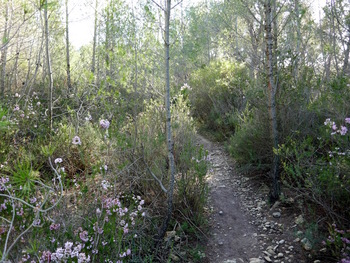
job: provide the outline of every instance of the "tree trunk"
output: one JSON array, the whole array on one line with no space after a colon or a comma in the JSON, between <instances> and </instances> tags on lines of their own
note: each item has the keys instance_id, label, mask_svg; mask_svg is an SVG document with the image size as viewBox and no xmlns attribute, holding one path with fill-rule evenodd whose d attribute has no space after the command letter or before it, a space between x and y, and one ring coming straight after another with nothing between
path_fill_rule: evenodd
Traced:
<instances>
[{"instance_id":1,"label":"tree trunk","mask_svg":"<svg viewBox=\"0 0 350 263\"><path fill-rule=\"evenodd\" d=\"M169 51L170 47L169 28L170 22L171 0L166 0L166 6L164 10L165 18L165 35L164 39L165 57L165 69L166 87L165 85L166 93L165 99L166 109L166 119L167 137L168 159L169 160L170 176L169 185L167 193L168 205L167 214L159 233L159 240L161 240L164 236L172 215L173 205L173 196L175 177L175 165L173 151L173 145L171 125L171 115L170 92L170 81L169 64L170 56Z\"/></svg>"},{"instance_id":2,"label":"tree trunk","mask_svg":"<svg viewBox=\"0 0 350 263\"><path fill-rule=\"evenodd\" d=\"M25 109L29 100L31 91L34 84L40 67L41 61L41 57L44 44L45 37L44 36L45 33L43 32L42 34L40 47L38 52L37 54L37 58L35 64L35 70L33 75L30 80L28 75L27 77L24 89L25 88L26 90L28 86L28 90L26 93L27 98L25 104Z\"/></svg>"},{"instance_id":3,"label":"tree trunk","mask_svg":"<svg viewBox=\"0 0 350 263\"><path fill-rule=\"evenodd\" d=\"M300 27L300 19L299 4L299 0L294 0L294 7L296 23L297 39L295 54L296 54L294 63L293 72L293 73L295 80L298 80L299 63L300 45L301 38Z\"/></svg>"},{"instance_id":4,"label":"tree trunk","mask_svg":"<svg viewBox=\"0 0 350 263\"><path fill-rule=\"evenodd\" d=\"M110 46L111 24L112 23L111 19L110 10L107 10L106 19L106 24L105 43L105 60L106 64L105 75L106 79L109 79L111 71L110 54ZM109 81L106 81L106 86L108 89L109 85Z\"/></svg>"},{"instance_id":5,"label":"tree trunk","mask_svg":"<svg viewBox=\"0 0 350 263\"><path fill-rule=\"evenodd\" d=\"M7 87L11 90L13 86L16 90L18 86L17 87L18 64L21 47L19 38L17 41L16 48L16 54L14 59L14 63L12 68L7 74L8 76Z\"/></svg>"},{"instance_id":6,"label":"tree trunk","mask_svg":"<svg viewBox=\"0 0 350 263\"><path fill-rule=\"evenodd\" d=\"M344 57L344 61L342 70L342 74L345 75L349 73L348 70L349 55L350 51L350 30L348 30L348 41L347 41L345 53Z\"/></svg>"},{"instance_id":7,"label":"tree trunk","mask_svg":"<svg viewBox=\"0 0 350 263\"><path fill-rule=\"evenodd\" d=\"M71 78L70 61L69 44L69 28L68 11L68 0L66 0L65 5L66 3L66 60L67 82L68 92L67 96L72 91Z\"/></svg>"},{"instance_id":8,"label":"tree trunk","mask_svg":"<svg viewBox=\"0 0 350 263\"><path fill-rule=\"evenodd\" d=\"M274 150L278 150L278 132L277 125L276 102L275 98L276 96L276 90L277 88L275 82L274 69L276 65L273 65L274 61L274 57L273 50L276 50L273 46L272 23L272 15L271 0L267 0L265 8L265 17L266 21L265 25L266 35L266 50L268 85L268 100L269 118L270 134ZM280 194L279 175L279 158L277 154L273 151L273 160L271 172L272 182L272 188L270 194L270 198L272 202L278 200ZM273 18L276 19L276 17Z\"/></svg>"},{"instance_id":9,"label":"tree trunk","mask_svg":"<svg viewBox=\"0 0 350 263\"><path fill-rule=\"evenodd\" d=\"M338 59L337 57L338 53L336 49L337 45L337 42L335 28L335 4L334 0L331 0L331 32L333 48L333 55L335 67L337 74L338 77L339 75L339 68Z\"/></svg>"},{"instance_id":10,"label":"tree trunk","mask_svg":"<svg viewBox=\"0 0 350 263\"><path fill-rule=\"evenodd\" d=\"M49 81L48 104L49 106L48 113L49 111L49 127L50 131L52 130L53 114L53 81L51 65L49 49L49 35L48 16L48 1L46 0L45 3L44 11L45 27L45 38L46 56L47 70L47 74Z\"/></svg>"},{"instance_id":11,"label":"tree trunk","mask_svg":"<svg viewBox=\"0 0 350 263\"><path fill-rule=\"evenodd\" d=\"M98 0L95 0L95 14L94 27L93 44L93 52L92 57L91 72L94 73L95 73L96 50L97 38L97 32L98 14Z\"/></svg>"},{"instance_id":12,"label":"tree trunk","mask_svg":"<svg viewBox=\"0 0 350 263\"><path fill-rule=\"evenodd\" d=\"M0 81L0 93L1 97L4 97L5 89L6 70L7 58L7 46L9 45L5 45L3 49L1 51L1 57L0 62L1 62ZM9 37L8 33L9 27L8 29L9 13L9 5L8 1L6 1L5 14L5 22L3 36L2 40L3 42L7 42ZM1 43L4 44L6 43Z\"/></svg>"}]
</instances>

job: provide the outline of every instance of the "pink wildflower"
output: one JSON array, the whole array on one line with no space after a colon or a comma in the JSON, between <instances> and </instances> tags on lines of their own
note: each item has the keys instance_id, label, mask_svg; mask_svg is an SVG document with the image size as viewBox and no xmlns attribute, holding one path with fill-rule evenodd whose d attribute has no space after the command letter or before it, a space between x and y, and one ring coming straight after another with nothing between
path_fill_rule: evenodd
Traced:
<instances>
[{"instance_id":1,"label":"pink wildflower","mask_svg":"<svg viewBox=\"0 0 350 263\"><path fill-rule=\"evenodd\" d=\"M86 230L82 232L79 234L80 239L84 242L87 242L89 240L88 233Z\"/></svg>"},{"instance_id":2,"label":"pink wildflower","mask_svg":"<svg viewBox=\"0 0 350 263\"><path fill-rule=\"evenodd\" d=\"M341 126L340 134L343 135L345 135L346 134L348 130L347 127L343 126Z\"/></svg>"},{"instance_id":3,"label":"pink wildflower","mask_svg":"<svg viewBox=\"0 0 350 263\"><path fill-rule=\"evenodd\" d=\"M62 163L62 158L57 158L54 160L55 164L60 163Z\"/></svg>"},{"instance_id":4,"label":"pink wildflower","mask_svg":"<svg viewBox=\"0 0 350 263\"><path fill-rule=\"evenodd\" d=\"M108 129L110 125L110 122L107 120L102 119L101 121L100 119L100 127L103 129Z\"/></svg>"},{"instance_id":5,"label":"pink wildflower","mask_svg":"<svg viewBox=\"0 0 350 263\"><path fill-rule=\"evenodd\" d=\"M76 136L72 139L72 144L77 145L81 145L81 142L80 137Z\"/></svg>"}]
</instances>

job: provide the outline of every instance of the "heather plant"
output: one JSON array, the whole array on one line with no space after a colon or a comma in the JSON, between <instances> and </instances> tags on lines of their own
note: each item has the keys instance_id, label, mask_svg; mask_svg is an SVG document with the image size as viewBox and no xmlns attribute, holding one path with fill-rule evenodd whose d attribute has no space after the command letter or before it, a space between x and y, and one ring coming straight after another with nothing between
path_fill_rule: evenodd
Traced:
<instances>
[{"instance_id":1,"label":"heather plant","mask_svg":"<svg viewBox=\"0 0 350 263\"><path fill-rule=\"evenodd\" d=\"M46 122L45 107L38 94L34 93L26 99L14 96L14 106L9 105L8 110L2 107L1 127L0 132L4 139L1 143L1 172L3 188L0 193L1 209L0 245L2 249L2 258L25 262L46 262L50 260L54 262L122 262L139 261L145 258L152 260L149 250L153 240L146 236L154 233L165 208L163 202L165 195L156 192L162 192L159 182L165 190L168 184L167 173L167 156L165 144L164 108L160 102L149 103L146 110L137 116L137 123L123 116L111 118L112 108L103 115L98 115L95 106L90 107L90 112L84 108L75 113L71 108L65 111L62 105L75 105L56 100L60 108L53 122L53 129L50 133ZM203 212L207 194L207 186L204 178L208 165L205 150L196 146L195 130L188 106L188 98L191 88L186 87L175 97L172 105L174 134L174 152L178 168L177 172L176 209L176 220L183 221L190 220L199 227L203 227L204 219L199 215ZM143 208L145 204L151 204L147 211ZM159 181L154 179L153 175L159 176Z\"/></svg>"},{"instance_id":2,"label":"heather plant","mask_svg":"<svg viewBox=\"0 0 350 263\"><path fill-rule=\"evenodd\" d=\"M350 118L346 118L342 121L336 122L329 119L325 120L319 131L319 136L316 138L309 136L300 141L290 139L286 144L281 145L278 152L281 157L283 168L283 174L282 179L285 185L292 188L321 208L326 213L330 220L340 222L345 226L349 226L349 210L344 208L348 207L350 199L350 149L348 128L350 123Z\"/></svg>"},{"instance_id":3,"label":"heather plant","mask_svg":"<svg viewBox=\"0 0 350 263\"><path fill-rule=\"evenodd\" d=\"M0 181L0 201L1 205L0 209L1 213L1 229L0 233L1 261L4 261L14 250L18 252L18 243L24 241L27 234L35 228L40 228L43 223L43 216L56 207L60 201L63 193L63 187L60 174L53 166L50 158L49 163L54 173L54 177L52 183L44 183L38 180L29 181L31 182L33 188L23 194L23 187L21 184L28 186L26 181L17 180L16 177L12 177L11 174L7 175L3 175L8 171L3 164L2 167Z\"/></svg>"},{"instance_id":4,"label":"heather plant","mask_svg":"<svg viewBox=\"0 0 350 263\"><path fill-rule=\"evenodd\" d=\"M140 231L144 222L145 211L143 207L144 203L140 196L135 196L132 194L119 194L116 198L108 194L108 191L111 187L110 183L103 179L100 186L101 192L97 199L95 207L97 207L95 211L89 215L88 219L81 222L81 226L75 226L75 228L63 234L61 232L64 226L58 223L51 223L44 225L50 231L46 236L46 247L42 248L38 255L43 263L48 259L56 262L91 262L129 262L132 258L136 258L139 251L140 246L139 242L142 238ZM60 244L64 244L63 248Z\"/></svg>"},{"instance_id":5,"label":"heather plant","mask_svg":"<svg viewBox=\"0 0 350 263\"><path fill-rule=\"evenodd\" d=\"M189 110L188 94L191 93L191 88L187 85L181 89L179 94L175 95L172 99L171 109L173 114L172 123L174 147L174 156L176 168L176 188L174 192L174 198L175 216L178 221L185 222L191 219L191 223L195 225L199 228L205 226L202 215L207 197L207 184L205 178L208 167L207 152L202 148L197 146L194 123ZM168 160L166 148L165 127L165 109L162 102L155 101L146 106L146 110L138 115L137 142L141 142L141 146L136 145L131 153L130 159L135 160L139 163L132 172L133 176L129 179L129 183L131 183L144 194L146 200L154 206L149 209L157 212L157 218L165 211L164 202L166 197L163 193L167 192L168 182ZM129 123L124 129L125 133L129 133L132 139L135 134L134 125Z\"/></svg>"},{"instance_id":6,"label":"heather plant","mask_svg":"<svg viewBox=\"0 0 350 263\"><path fill-rule=\"evenodd\" d=\"M330 250L332 254L335 258L340 259L339 263L346 263L350 262L350 229L346 230L338 229L337 225L334 223L328 227L329 234L328 238L324 241L323 240L323 245L324 245Z\"/></svg>"},{"instance_id":7,"label":"heather plant","mask_svg":"<svg viewBox=\"0 0 350 263\"><path fill-rule=\"evenodd\" d=\"M70 178L67 173L72 165L71 161L67 161L65 156L56 158L53 162L49 161L50 166L56 176L44 183L39 171L33 171L30 162L22 162L13 172L2 165L2 171L10 175L1 179L1 192L5 191L5 194L0 193L0 197L3 202L0 209L6 212L1 219L6 222L1 229L1 235L8 235L0 242L4 247L2 255L4 260L14 249L13 255L22 255L20 262L25 262L35 258L42 262L52 261L57 262L114 262L115 258L119 262L128 262L132 256L137 259L143 238L142 227L146 213L143 207L145 201L139 196L135 196L126 192L115 195L116 187L108 181L116 179L109 171L104 159L99 161L99 169L92 169L84 178L77 176ZM74 149L83 146L86 138L75 135L68 141ZM103 141L108 145L108 123L100 121L100 131L95 134L105 137ZM57 147L42 147L43 155L57 154ZM70 198L72 191L78 191L78 195L74 194L74 201ZM80 158L79 155L69 155L69 158ZM38 239L47 241L36 245ZM23 250L20 247L27 244L27 248ZM71 202L75 203L74 207L70 206ZM63 219L61 214L60 210L64 212ZM7 243L12 245L8 248ZM52 209L56 207L60 209Z\"/></svg>"}]
</instances>

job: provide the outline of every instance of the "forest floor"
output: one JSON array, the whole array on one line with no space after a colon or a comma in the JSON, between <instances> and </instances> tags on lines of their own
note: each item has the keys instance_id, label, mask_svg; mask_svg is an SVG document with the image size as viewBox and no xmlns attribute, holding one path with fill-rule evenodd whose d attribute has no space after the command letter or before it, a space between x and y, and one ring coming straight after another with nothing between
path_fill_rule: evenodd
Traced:
<instances>
[{"instance_id":1,"label":"forest floor","mask_svg":"<svg viewBox=\"0 0 350 263\"><path fill-rule=\"evenodd\" d=\"M307 262L307 251L302 247L301 238L297 236L299 224L295 223L298 216L295 209L280 202L271 207L268 203L268 187L255 177L243 176L235 170L234 160L226 153L224 148L221 144L212 142L199 135L199 142L208 152L211 164L211 170L207 177L209 188L208 218L210 231L205 252L206 256L203 262L232 263L259 263L272 262L277 263L296 262L300 263Z\"/></svg>"}]
</instances>

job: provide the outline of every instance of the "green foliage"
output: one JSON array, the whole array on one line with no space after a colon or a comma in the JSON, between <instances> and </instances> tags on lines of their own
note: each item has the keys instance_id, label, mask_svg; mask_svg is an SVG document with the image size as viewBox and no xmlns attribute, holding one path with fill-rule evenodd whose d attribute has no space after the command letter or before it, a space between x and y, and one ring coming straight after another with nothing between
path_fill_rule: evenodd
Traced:
<instances>
[{"instance_id":1,"label":"green foliage","mask_svg":"<svg viewBox=\"0 0 350 263\"><path fill-rule=\"evenodd\" d=\"M174 207L176 207L175 215L180 222L187 221L191 221L193 233L199 234L197 227L201 227L205 225L205 219L203 215L206 202L208 189L205 177L208 168L207 153L203 149L196 146L195 132L193 122L189 112L188 101L184 98L184 94L179 94L172 99L172 126L174 146L174 154L176 170L176 176L177 188L174 193ZM165 133L165 108L162 103L154 101L146 106L146 110L140 114L137 119L137 142L142 144L139 152L134 151L132 156L133 160L143 159L144 166L139 166L139 168L135 173L133 180L140 174L144 174L149 169L152 173L158 177L166 188L168 184L168 157ZM154 179L148 171L140 180L137 184L142 186L142 191L147 198L153 198L156 193L161 190L159 185ZM136 132L134 123L130 123L123 129L134 138ZM130 145L136 142L130 141Z\"/></svg>"},{"instance_id":2,"label":"green foliage","mask_svg":"<svg viewBox=\"0 0 350 263\"><path fill-rule=\"evenodd\" d=\"M227 146L228 150L243 170L268 170L270 167L272 155L272 147L269 135L268 124L264 115L256 109L250 109L250 105L247 105L246 110L241 114L239 124L237 126L235 134L229 139Z\"/></svg>"},{"instance_id":3,"label":"green foliage","mask_svg":"<svg viewBox=\"0 0 350 263\"><path fill-rule=\"evenodd\" d=\"M350 203L350 195L348 190L350 186L349 170L350 171L349 145L348 135L345 130L341 131L340 127L347 127L344 123L339 124L339 129L333 125L337 125L328 119L325 123L326 125L320 128L318 137L316 138L309 136L300 141L291 140L287 143L280 146L278 153L281 157L284 172L282 178L283 182L290 187L294 188L323 209L326 214L331 218L337 218L347 225L350 223L348 220L345 221L340 218L350 218L349 210L344 209Z\"/></svg>"},{"instance_id":4,"label":"green foliage","mask_svg":"<svg viewBox=\"0 0 350 263\"><path fill-rule=\"evenodd\" d=\"M189 253L193 262L203 262L203 260L206 256L204 252L203 251L204 249L200 246L197 245L196 247L190 249Z\"/></svg>"},{"instance_id":5,"label":"green foliage","mask_svg":"<svg viewBox=\"0 0 350 263\"><path fill-rule=\"evenodd\" d=\"M0 132L1 132L7 129L10 124L10 122L6 120L7 116L8 112L9 111L0 104Z\"/></svg>"},{"instance_id":6,"label":"green foliage","mask_svg":"<svg viewBox=\"0 0 350 263\"><path fill-rule=\"evenodd\" d=\"M334 77L329 81L325 87L324 91L322 91L319 100L314 104L315 111L319 112L323 115L329 116L333 116L338 119L339 118L343 118L348 116L344 116L350 113L350 106L348 102L350 99L350 82L348 77Z\"/></svg>"},{"instance_id":7,"label":"green foliage","mask_svg":"<svg viewBox=\"0 0 350 263\"><path fill-rule=\"evenodd\" d=\"M32 164L30 160L24 159L26 160L19 160L14 164L14 168L11 172L10 180L13 185L17 190L22 190L18 192L20 197L27 196L35 190L36 184L40 179L40 174L38 170L33 170Z\"/></svg>"},{"instance_id":8,"label":"green foliage","mask_svg":"<svg viewBox=\"0 0 350 263\"><path fill-rule=\"evenodd\" d=\"M192 89L189 98L191 103L193 116L206 128L217 134L218 138L224 139L233 134L234 134L238 121L237 116L245 107L245 95L250 86L250 80L247 69L244 65L227 61L219 61L211 63L207 66L194 72L191 77L190 85Z\"/></svg>"},{"instance_id":9,"label":"green foliage","mask_svg":"<svg viewBox=\"0 0 350 263\"><path fill-rule=\"evenodd\" d=\"M103 136L92 123L87 122L80 128L78 133L76 133L76 129L72 125L60 124L58 128L58 132L50 139L51 147L55 150L52 155L56 158L62 158L66 167L66 173L69 178L72 178L77 175L84 177L91 173L94 166L98 165L100 161L100 157L103 151L104 142L103 141ZM73 137L77 135L80 139L82 145L74 145L72 142Z\"/></svg>"},{"instance_id":10,"label":"green foliage","mask_svg":"<svg viewBox=\"0 0 350 263\"><path fill-rule=\"evenodd\" d=\"M337 225L334 222L333 224L329 224L329 229L328 227L329 234L328 238L324 241L323 242L326 246L331 252L333 256L337 259L344 259L345 262L350 259L350 230L346 230L338 229Z\"/></svg>"}]
</instances>

